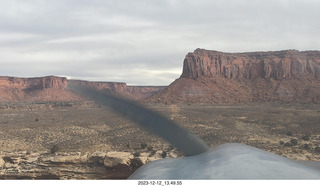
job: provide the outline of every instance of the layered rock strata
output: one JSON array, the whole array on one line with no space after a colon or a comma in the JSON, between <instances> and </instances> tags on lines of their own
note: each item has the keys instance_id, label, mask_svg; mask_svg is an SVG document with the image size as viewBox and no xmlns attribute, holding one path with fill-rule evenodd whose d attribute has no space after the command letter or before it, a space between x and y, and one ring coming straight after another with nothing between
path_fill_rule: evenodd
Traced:
<instances>
[{"instance_id":1,"label":"layered rock strata","mask_svg":"<svg viewBox=\"0 0 320 186\"><path fill-rule=\"evenodd\" d=\"M63 77L47 76L48 77L30 78L4 77L0 77L0 102L6 102L29 101L54 101L61 100L59 101L70 100L74 100L79 98L71 93L65 90L67 83L67 79Z\"/></svg>"},{"instance_id":2,"label":"layered rock strata","mask_svg":"<svg viewBox=\"0 0 320 186\"><path fill-rule=\"evenodd\" d=\"M91 153L86 153L74 152L62 153L33 152L22 151L20 152L12 152L10 153L0 152L0 179L126 179L136 170L141 166L149 162L157 159L161 159L161 151L157 152L152 155L149 153L141 153L138 157L129 152L115 152L117 151L103 152L98 151ZM176 157L176 154L169 154L170 157Z\"/></svg>"},{"instance_id":3,"label":"layered rock strata","mask_svg":"<svg viewBox=\"0 0 320 186\"><path fill-rule=\"evenodd\" d=\"M158 92L165 87L159 86L129 86L128 87L126 83L118 82L96 82L77 80L68 80L71 81L76 82L82 86L85 86L100 90L102 90L108 93L127 98L135 100L137 100L149 97L154 94Z\"/></svg>"},{"instance_id":4,"label":"layered rock strata","mask_svg":"<svg viewBox=\"0 0 320 186\"><path fill-rule=\"evenodd\" d=\"M70 92L66 89L69 81L77 81L75 80L68 80L64 77L48 76L47 77L29 78L7 77L0 77L0 102L13 102L36 101L71 101L82 100L84 99ZM129 86L125 83L115 82L101 82L79 81L84 85L91 86L92 88L108 90L108 92L131 99L137 100L145 98L150 96L156 93L160 90L164 88L160 86Z\"/></svg>"},{"instance_id":5,"label":"layered rock strata","mask_svg":"<svg viewBox=\"0 0 320 186\"><path fill-rule=\"evenodd\" d=\"M201 49L197 49L192 53L188 53L184 61L183 72L181 76L183 78L199 78L201 77L212 78L216 76L222 76L228 79L248 79L253 80L259 77L268 79L271 78L278 80L293 77L306 77L304 76L318 78L320 74L320 51L308 51L300 52L296 50L289 50L274 52L261 52L239 53L226 53L215 51L210 51Z\"/></svg>"}]
</instances>

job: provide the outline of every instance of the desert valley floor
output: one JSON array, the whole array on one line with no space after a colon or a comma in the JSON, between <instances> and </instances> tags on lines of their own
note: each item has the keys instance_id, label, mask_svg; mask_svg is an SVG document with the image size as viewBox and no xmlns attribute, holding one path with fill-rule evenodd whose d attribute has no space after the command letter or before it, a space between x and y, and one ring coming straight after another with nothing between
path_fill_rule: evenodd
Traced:
<instances>
[{"instance_id":1,"label":"desert valley floor","mask_svg":"<svg viewBox=\"0 0 320 186\"><path fill-rule=\"evenodd\" d=\"M164 152L172 157L181 156L179 152L166 142L109 109L87 101L77 102L47 102L25 103L0 103L0 157L6 157L5 162L10 169L10 163L14 165L12 154L21 154L19 167L23 158L38 153L39 156L45 154L52 156L52 150L55 146L55 153L80 154L99 152L125 152L142 154L147 152L149 157L159 151ZM320 161L320 105L306 104L286 104L257 103L246 105L234 105L178 104L169 105L161 104L145 104L145 106L161 113L166 117L170 118L200 137L212 147L226 143L242 143L250 145L296 160L307 160ZM3 167L0 178L17 178L11 175L19 175L19 170L14 173L5 172ZM98 179L111 177L82 177L72 176L68 178ZM124 178L128 175L112 178ZM37 178L32 176L27 178Z\"/></svg>"}]
</instances>

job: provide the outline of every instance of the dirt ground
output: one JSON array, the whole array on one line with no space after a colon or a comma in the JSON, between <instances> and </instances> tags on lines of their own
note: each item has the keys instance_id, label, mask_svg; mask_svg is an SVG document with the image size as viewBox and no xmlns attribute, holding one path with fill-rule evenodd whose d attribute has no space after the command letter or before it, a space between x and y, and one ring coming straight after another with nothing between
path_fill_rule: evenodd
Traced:
<instances>
[{"instance_id":1,"label":"dirt ground","mask_svg":"<svg viewBox=\"0 0 320 186\"><path fill-rule=\"evenodd\" d=\"M0 151L4 152L27 151L33 152L42 151L50 151L55 145L59 152L81 152L108 151L124 151L133 152L141 148L142 144L155 150L173 150L171 145L123 117L115 113L108 108L104 108L91 102L40 102L36 103L0 103ZM254 146L296 160L307 160L320 161L320 105L278 104L263 103L247 105L221 105L191 104L178 105L146 104L145 106L159 112L187 128L200 137L212 147L226 143L242 143Z\"/></svg>"}]
</instances>

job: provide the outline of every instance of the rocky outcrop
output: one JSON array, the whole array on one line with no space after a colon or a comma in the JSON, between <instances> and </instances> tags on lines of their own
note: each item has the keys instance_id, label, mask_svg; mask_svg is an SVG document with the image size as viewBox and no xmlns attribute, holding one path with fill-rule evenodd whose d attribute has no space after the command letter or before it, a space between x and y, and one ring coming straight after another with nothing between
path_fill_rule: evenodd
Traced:
<instances>
[{"instance_id":1,"label":"rocky outcrop","mask_svg":"<svg viewBox=\"0 0 320 186\"><path fill-rule=\"evenodd\" d=\"M19 152L14 152L8 153L0 152L0 179L126 179L136 170L141 166L149 162L157 159L161 159L158 152L153 155L149 153L142 153L137 157L129 152L115 152L117 151L103 152L98 151L91 153L69 152L54 153L56 154L44 152L37 152L21 151ZM168 153L170 157L177 157L177 155Z\"/></svg>"},{"instance_id":2,"label":"rocky outcrop","mask_svg":"<svg viewBox=\"0 0 320 186\"><path fill-rule=\"evenodd\" d=\"M4 168L3 167L5 163L5 162L1 157L0 160L0 168Z\"/></svg>"},{"instance_id":3,"label":"rocky outcrop","mask_svg":"<svg viewBox=\"0 0 320 186\"><path fill-rule=\"evenodd\" d=\"M320 103L320 83L319 79L320 73L320 51L308 51L300 52L296 50L289 50L274 52L226 53L201 49L197 49L192 53L187 54L184 61L183 70L181 77L157 94L145 100L147 102L176 103L195 102L210 103L269 102L275 101L279 102Z\"/></svg>"}]
</instances>

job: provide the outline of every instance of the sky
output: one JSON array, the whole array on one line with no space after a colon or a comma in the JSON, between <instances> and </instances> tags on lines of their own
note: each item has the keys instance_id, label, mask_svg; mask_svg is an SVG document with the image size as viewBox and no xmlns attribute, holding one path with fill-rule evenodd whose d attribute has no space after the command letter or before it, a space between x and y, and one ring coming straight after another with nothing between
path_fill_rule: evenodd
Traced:
<instances>
[{"instance_id":1,"label":"sky","mask_svg":"<svg viewBox=\"0 0 320 186\"><path fill-rule=\"evenodd\" d=\"M291 49L303 50L320 50L320 0L314 0L0 0L0 76L37 77L52 75L63 76L72 79L78 79L94 81L106 81L125 82L129 85L168 85L182 74L183 61L187 53L199 48L228 52L272 51Z\"/></svg>"}]
</instances>

